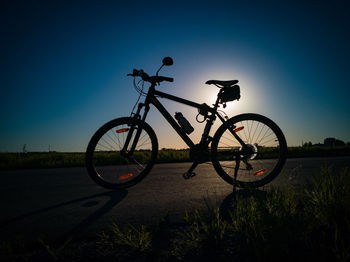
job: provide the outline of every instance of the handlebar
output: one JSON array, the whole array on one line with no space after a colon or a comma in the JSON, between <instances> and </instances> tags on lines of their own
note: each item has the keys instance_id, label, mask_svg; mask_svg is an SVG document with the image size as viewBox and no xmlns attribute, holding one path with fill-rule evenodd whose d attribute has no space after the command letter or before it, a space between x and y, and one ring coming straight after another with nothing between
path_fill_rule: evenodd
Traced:
<instances>
[{"instance_id":1,"label":"handlebar","mask_svg":"<svg viewBox=\"0 0 350 262\"><path fill-rule=\"evenodd\" d=\"M142 80L149 82L152 84L159 83L163 81L172 82L174 81L174 78L162 76L150 76L141 69L142 70L133 69L133 73L129 74L126 75L129 76L137 77L137 76L142 78Z\"/></svg>"},{"instance_id":2,"label":"handlebar","mask_svg":"<svg viewBox=\"0 0 350 262\"><path fill-rule=\"evenodd\" d=\"M169 82L173 82L174 80L174 78L162 76L157 76L158 80L161 80L159 82L165 81Z\"/></svg>"}]
</instances>

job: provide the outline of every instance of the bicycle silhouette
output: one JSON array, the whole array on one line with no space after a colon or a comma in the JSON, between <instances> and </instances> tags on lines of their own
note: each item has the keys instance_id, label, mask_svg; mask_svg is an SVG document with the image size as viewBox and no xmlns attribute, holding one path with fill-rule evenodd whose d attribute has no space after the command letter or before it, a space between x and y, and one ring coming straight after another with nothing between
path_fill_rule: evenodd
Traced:
<instances>
[{"instance_id":1,"label":"bicycle silhouette","mask_svg":"<svg viewBox=\"0 0 350 262\"><path fill-rule=\"evenodd\" d=\"M262 115L250 113L238 115L228 119L227 115L222 110L218 110L222 104L225 109L226 103L240 99L240 88L237 84L238 80L223 81L217 80L208 80L206 84L218 86L219 90L215 104L211 107L204 103L200 104L156 90L156 86L164 81L173 82L173 78L157 75L163 67L173 65L173 58L165 57L155 76L150 76L143 71L134 69L132 74L127 75L134 77L134 86L140 95L134 107L130 117L117 118L101 126L92 137L88 145L86 153L86 165L88 173L93 180L101 186L110 189L123 189L134 185L142 180L151 170L155 163L158 151L158 141L155 133L146 120L151 104L155 106L188 146L190 158L193 163L183 177L187 179L195 175L194 170L198 164L211 162L219 176L228 183L243 188L260 187L272 181L281 171L286 160L287 152L287 146L285 138L281 130L273 121ZM200 142L196 145L188 135L194 130L189 122L179 113L175 114L176 121L160 102L158 97L175 101L198 109L197 122L206 122ZM210 130L217 117L223 124L218 128L213 137L209 136ZM147 92L144 91L146 82L150 84ZM142 96L146 98L143 103L138 103ZM137 77L142 79L136 84ZM203 117L203 121L198 120L199 116ZM138 106L134 114L134 110L137 103Z\"/></svg>"}]
</instances>

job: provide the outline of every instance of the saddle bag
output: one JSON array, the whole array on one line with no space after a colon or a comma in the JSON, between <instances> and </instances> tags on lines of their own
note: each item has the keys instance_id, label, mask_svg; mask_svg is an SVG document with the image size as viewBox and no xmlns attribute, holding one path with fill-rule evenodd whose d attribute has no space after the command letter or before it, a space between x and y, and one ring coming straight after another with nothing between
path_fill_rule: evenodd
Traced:
<instances>
[{"instance_id":1,"label":"saddle bag","mask_svg":"<svg viewBox=\"0 0 350 262\"><path fill-rule=\"evenodd\" d=\"M240 88L238 85L235 85L231 86L222 88L222 90L219 94L220 103L224 103L240 99Z\"/></svg>"}]
</instances>

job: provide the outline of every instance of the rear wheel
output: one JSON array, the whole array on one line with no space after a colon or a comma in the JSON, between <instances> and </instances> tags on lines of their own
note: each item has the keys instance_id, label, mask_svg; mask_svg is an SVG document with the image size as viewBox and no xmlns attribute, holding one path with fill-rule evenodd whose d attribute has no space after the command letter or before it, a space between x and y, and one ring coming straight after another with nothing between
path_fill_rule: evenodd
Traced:
<instances>
[{"instance_id":1,"label":"rear wheel","mask_svg":"<svg viewBox=\"0 0 350 262\"><path fill-rule=\"evenodd\" d=\"M287 152L287 146L285 138L279 127L271 120L261 115L255 114L242 114L230 119L218 129L214 136L211 147L211 154L213 165L218 174L227 182L231 184L235 184L239 187L245 188L262 186L272 181L281 171L286 160ZM233 132L248 146L244 149L232 133Z\"/></svg>"},{"instance_id":2,"label":"rear wheel","mask_svg":"<svg viewBox=\"0 0 350 262\"><path fill-rule=\"evenodd\" d=\"M158 150L158 144L156 136L153 130L148 124L133 118L126 117L116 119L109 122L102 126L92 137L87 148L86 155L86 164L87 170L91 178L99 185L109 189L123 189L134 185L142 180L150 171L154 164Z\"/></svg>"}]
</instances>

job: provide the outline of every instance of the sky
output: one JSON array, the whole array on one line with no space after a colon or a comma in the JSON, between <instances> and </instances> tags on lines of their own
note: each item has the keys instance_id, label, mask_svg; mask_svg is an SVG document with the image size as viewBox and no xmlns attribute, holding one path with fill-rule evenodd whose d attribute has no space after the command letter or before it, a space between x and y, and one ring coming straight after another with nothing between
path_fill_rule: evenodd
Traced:
<instances>
[{"instance_id":1,"label":"sky","mask_svg":"<svg viewBox=\"0 0 350 262\"><path fill-rule=\"evenodd\" d=\"M307 141L318 143L331 136L346 142L350 141L349 73L350 51L350 26L349 9L345 1L167 1L15 1L2 1L0 17L1 27L0 70L1 99L0 108L0 152L21 152L25 143L27 151L85 151L90 138L99 127L108 121L123 116L129 116L138 96L132 85L132 78L126 76L133 68L142 69L151 75L160 67L163 56L172 56L175 65L162 68L161 74L175 79L174 83L165 83L158 87L159 90L197 102L210 104L214 102L218 89L214 86L205 85L205 81L212 79L229 80L238 79L241 90L241 100L229 103L225 111L230 116L250 112L262 114L270 118L279 125L285 135L289 146L298 146ZM147 120L156 132L160 148L182 148L187 147L157 111L152 108ZM165 100L160 100L170 113L181 111L196 129L191 138L197 143L205 125L195 122L197 111L187 106ZM211 133L220 125L217 121Z\"/></svg>"}]
</instances>

